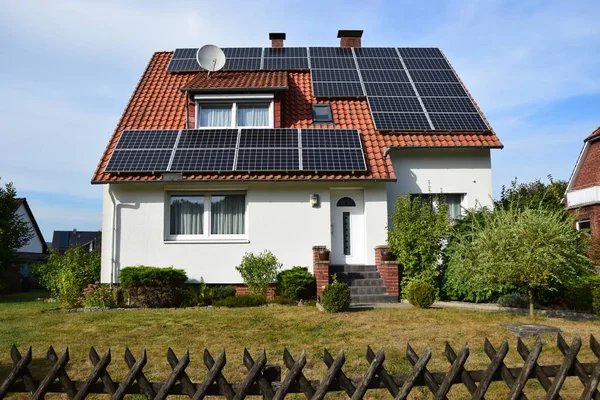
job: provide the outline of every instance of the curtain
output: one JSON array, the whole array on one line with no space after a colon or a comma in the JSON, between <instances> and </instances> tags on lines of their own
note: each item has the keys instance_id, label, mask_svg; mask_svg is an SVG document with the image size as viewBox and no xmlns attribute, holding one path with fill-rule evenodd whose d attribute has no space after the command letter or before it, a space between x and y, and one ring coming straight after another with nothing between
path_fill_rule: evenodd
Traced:
<instances>
[{"instance_id":1,"label":"curtain","mask_svg":"<svg viewBox=\"0 0 600 400\"><path fill-rule=\"evenodd\" d=\"M449 215L451 219L456 219L460 218L462 214L461 210L461 206L462 194L446 194L445 196L448 205Z\"/></svg>"},{"instance_id":2,"label":"curtain","mask_svg":"<svg viewBox=\"0 0 600 400\"><path fill-rule=\"evenodd\" d=\"M269 107L266 105L238 105L237 118L237 122L238 126L269 126Z\"/></svg>"},{"instance_id":3,"label":"curtain","mask_svg":"<svg viewBox=\"0 0 600 400\"><path fill-rule=\"evenodd\" d=\"M213 195L211 202L211 234L244 234L245 230L245 195L229 195L219 196Z\"/></svg>"},{"instance_id":4,"label":"curtain","mask_svg":"<svg viewBox=\"0 0 600 400\"><path fill-rule=\"evenodd\" d=\"M203 234L204 196L171 196L170 213L170 234L177 235L199 235Z\"/></svg>"},{"instance_id":5,"label":"curtain","mask_svg":"<svg viewBox=\"0 0 600 400\"><path fill-rule=\"evenodd\" d=\"M231 126L231 122L232 110L230 105L226 106L200 106L200 127L227 127Z\"/></svg>"}]
</instances>

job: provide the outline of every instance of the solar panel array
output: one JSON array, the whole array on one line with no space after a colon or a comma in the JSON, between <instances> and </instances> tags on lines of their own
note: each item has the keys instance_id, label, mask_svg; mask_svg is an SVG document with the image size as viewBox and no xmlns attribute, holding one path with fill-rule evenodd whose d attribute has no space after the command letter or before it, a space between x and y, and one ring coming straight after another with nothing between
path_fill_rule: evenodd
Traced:
<instances>
[{"instance_id":1,"label":"solar panel array","mask_svg":"<svg viewBox=\"0 0 600 400\"><path fill-rule=\"evenodd\" d=\"M284 129L204 129L182 130L124 130L105 169L106 172L178 172L277 171L366 171L366 163L358 131L350 129Z\"/></svg>"},{"instance_id":2,"label":"solar panel array","mask_svg":"<svg viewBox=\"0 0 600 400\"><path fill-rule=\"evenodd\" d=\"M333 98L366 97L368 101L376 129L389 131L402 130L490 130L483 119L452 68L438 48L385 48L299 47L289 48L223 48L227 59L224 69L267 70L279 69L283 70L310 69L312 81L312 90L315 97ZM168 67L167 71L199 71L200 67L195 60L196 49L176 49Z\"/></svg>"}]
</instances>

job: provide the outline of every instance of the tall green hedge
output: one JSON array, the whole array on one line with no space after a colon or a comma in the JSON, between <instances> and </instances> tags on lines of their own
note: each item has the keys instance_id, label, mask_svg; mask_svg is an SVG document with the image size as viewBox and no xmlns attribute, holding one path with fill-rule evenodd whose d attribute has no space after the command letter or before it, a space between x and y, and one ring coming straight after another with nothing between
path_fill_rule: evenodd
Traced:
<instances>
[{"instance_id":1,"label":"tall green hedge","mask_svg":"<svg viewBox=\"0 0 600 400\"><path fill-rule=\"evenodd\" d=\"M148 266L129 266L121 270L119 276L120 283L125 290L133 286L161 286L168 285L181 286L188 280L186 273L181 269L176 269L171 267L163 268Z\"/></svg>"}]
</instances>

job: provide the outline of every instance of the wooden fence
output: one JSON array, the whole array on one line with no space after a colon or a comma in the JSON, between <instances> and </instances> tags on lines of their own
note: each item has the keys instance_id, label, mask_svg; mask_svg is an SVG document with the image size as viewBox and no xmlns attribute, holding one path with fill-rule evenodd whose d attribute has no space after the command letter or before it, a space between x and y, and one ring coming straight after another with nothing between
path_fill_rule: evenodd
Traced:
<instances>
[{"instance_id":1,"label":"wooden fence","mask_svg":"<svg viewBox=\"0 0 600 400\"><path fill-rule=\"evenodd\" d=\"M308 399L321 399L329 392L345 392L351 399L361 399L368 395L366 391L375 389L386 390L396 399L405 399L414 387L426 387L436 399L445 399L453 385L464 385L474 399L483 399L493 381L504 381L510 390L508 399L527 399L524 390L528 380L536 379L544 390L546 399L559 399L562 386L568 376L576 376L581 383L581 389L569 389L569 397L579 396L583 399L600 398L597 388L600 377L600 361L593 363L580 363L577 357L583 343L578 335L569 346L559 333L556 344L564 357L560 365L541 365L537 362L542 350L542 343L539 339L530 350L519 338L516 350L524 361L521 367L508 368L503 361L510 350L505 339L497 350L486 338L484 349L490 360L489 368L482 370L466 370L464 366L469 356L469 349L466 344L456 353L448 343L445 348L445 356L452 365L447 372L431 372L426 368L432 353L428 346L420 356L408 344L406 355L413 367L411 374L399 376L389 375L384 366L385 354L382 348L376 354L368 347L366 357L370 365L362 377L350 378L341 370L346 360L342 350L335 358L325 349L323 361L329 369L321 380L308 380L302 372L307 362L304 352L295 360L286 348L283 354L283 362L288 371L282 381L279 367L267 365L267 357L264 350L255 361L248 352L244 351L243 362L248 371L242 382L229 383L221 372L227 363L224 351L215 360L208 350L204 351L204 363L209 372L202 382L194 383L185 371L190 361L188 350L179 359L170 348L166 357L173 371L165 382L150 382L142 372L147 361L146 351L136 360L129 350L125 350L125 358L129 371L121 382L114 382L107 370L111 360L110 348L101 358L92 346L89 356L94 368L85 381L72 381L65 370L70 357L68 349L59 357L51 346L46 357L54 363L42 380L35 380L28 368L33 356L30 347L23 357L14 345L11 350L13 365L10 373L0 381L0 399L11 393L29 393L33 399L40 399L50 392L66 393L69 399L82 399L93 393L109 394L114 399L121 399L127 394L143 394L149 399L163 399L170 395L186 395L193 399L200 399L210 395L223 396L229 399L242 399L250 395L260 395L267 399L283 399L287 394L302 393ZM592 335L589 348L600 360L600 345Z\"/></svg>"}]
</instances>

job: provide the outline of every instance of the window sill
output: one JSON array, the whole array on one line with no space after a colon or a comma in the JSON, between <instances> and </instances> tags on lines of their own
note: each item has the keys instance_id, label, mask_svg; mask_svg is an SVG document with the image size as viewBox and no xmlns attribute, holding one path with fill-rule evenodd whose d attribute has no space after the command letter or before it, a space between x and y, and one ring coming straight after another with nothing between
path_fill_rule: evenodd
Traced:
<instances>
[{"instance_id":1,"label":"window sill","mask_svg":"<svg viewBox=\"0 0 600 400\"><path fill-rule=\"evenodd\" d=\"M164 244L241 244L250 243L249 239L245 238L238 239L230 238L231 239L224 238L220 238L216 239L212 238L213 239L173 239L169 240L169 239L164 240Z\"/></svg>"}]
</instances>

